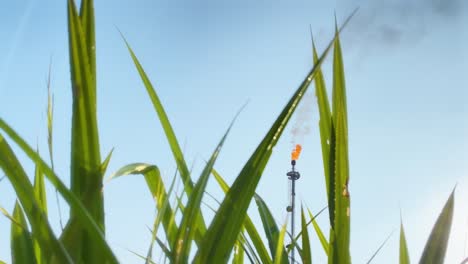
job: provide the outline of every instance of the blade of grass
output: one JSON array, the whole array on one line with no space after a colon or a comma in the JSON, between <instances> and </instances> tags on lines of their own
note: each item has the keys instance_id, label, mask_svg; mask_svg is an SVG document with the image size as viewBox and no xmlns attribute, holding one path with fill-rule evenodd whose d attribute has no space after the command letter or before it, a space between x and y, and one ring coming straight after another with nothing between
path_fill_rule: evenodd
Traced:
<instances>
[{"instance_id":1,"label":"blade of grass","mask_svg":"<svg viewBox=\"0 0 468 264\"><path fill-rule=\"evenodd\" d=\"M148 187L156 203L157 209L163 213L162 217L162 221L166 236L169 242L169 245L173 245L176 238L175 237L178 231L178 228L172 215L173 209L168 204L166 210L162 210L165 203L169 198L168 194L166 192L165 186L160 174L160 172L157 166L147 164L143 163L134 163L125 166L120 169L116 172L107 180L108 182L113 179L119 177L126 175L133 175L138 174L143 175L146 181Z\"/></svg>"},{"instance_id":2,"label":"blade of grass","mask_svg":"<svg viewBox=\"0 0 468 264\"><path fill-rule=\"evenodd\" d=\"M312 213L308 208L308 212L315 231L324 250L324 251L328 257L329 253L329 244L320 227L317 223L315 219L322 211L321 211L317 214L314 217Z\"/></svg>"},{"instance_id":3,"label":"blade of grass","mask_svg":"<svg viewBox=\"0 0 468 264\"><path fill-rule=\"evenodd\" d=\"M162 206L161 210L159 210L153 225L152 236L146 259L147 259L146 264L149 264L149 260L153 259L152 258L152 251L154 243L156 239L156 235L158 231L160 223L162 222L163 217L168 209L170 205L169 203L169 199L167 198L164 202L163 206ZM172 193L176 180L177 174L177 170L174 175L173 179L168 191L167 197L170 197Z\"/></svg>"},{"instance_id":4,"label":"blade of grass","mask_svg":"<svg viewBox=\"0 0 468 264\"><path fill-rule=\"evenodd\" d=\"M160 121L162 127L164 131L175 160L180 171L180 175L184 183L185 189L184 189L188 196L190 196L193 189L193 185L188 168L178 141L168 117L160 100L148 77L138 59L125 38L121 32L121 35L131 56L133 61L142 80L156 112ZM200 239L206 231L206 225L202 215L198 213L196 217L197 221L197 228L195 238L198 245L200 243Z\"/></svg>"},{"instance_id":5,"label":"blade of grass","mask_svg":"<svg viewBox=\"0 0 468 264\"><path fill-rule=\"evenodd\" d=\"M410 264L410 260L409 255L406 238L402 221L401 220L400 227L400 232L399 251L399 263L402 264Z\"/></svg>"},{"instance_id":6,"label":"blade of grass","mask_svg":"<svg viewBox=\"0 0 468 264\"><path fill-rule=\"evenodd\" d=\"M387 242L391 237L393 235L394 231L392 231L383 242L379 247L374 253L368 261L367 264L370 264L373 260L378 254L383 247L384 247Z\"/></svg>"},{"instance_id":7,"label":"blade of grass","mask_svg":"<svg viewBox=\"0 0 468 264\"><path fill-rule=\"evenodd\" d=\"M315 222L315 218L319 216L326 208L327 210L327 206L323 208L314 216L310 213L310 211L309 209L309 214L310 214L311 220L309 220L306 224L307 227L314 222ZM298 240L301 239L302 235L302 229L294 239L291 244L294 245L299 249L299 247L297 243ZM290 250L291 252L292 247L287 247L287 253L289 254ZM291 239L291 236L288 231L287 233ZM317 223L316 225L318 226Z\"/></svg>"},{"instance_id":8,"label":"blade of grass","mask_svg":"<svg viewBox=\"0 0 468 264\"><path fill-rule=\"evenodd\" d=\"M335 175L334 176L334 216L331 235L332 249L328 263L351 263L349 248L350 246L350 198L348 185L349 179L348 141L347 114L344 69L338 30L336 28L336 33L334 49L333 72L333 97L332 104L333 108L332 119L332 131L335 126L335 139L332 135L332 151L334 144L335 160L330 159L331 164L334 164Z\"/></svg>"},{"instance_id":9,"label":"blade of grass","mask_svg":"<svg viewBox=\"0 0 468 264\"><path fill-rule=\"evenodd\" d=\"M302 235L302 253L301 255L303 264L311 264L312 262L312 257L311 252L310 241L308 232L307 225L304 213L304 210L301 206L301 215Z\"/></svg>"},{"instance_id":10,"label":"blade of grass","mask_svg":"<svg viewBox=\"0 0 468 264\"><path fill-rule=\"evenodd\" d=\"M38 202L38 205L46 217L47 215L47 202L45 186L44 180L44 176L39 166L36 166L35 170L34 187L33 185L34 191L34 193ZM34 238L36 234L32 234L33 239L33 243L36 259L38 264L44 263L48 263L45 255L41 249L40 246L39 242ZM56 191L56 195L58 196L58 194Z\"/></svg>"},{"instance_id":11,"label":"blade of grass","mask_svg":"<svg viewBox=\"0 0 468 264\"><path fill-rule=\"evenodd\" d=\"M240 242L240 244L243 248L245 253L249 259L250 263L262 263L259 258L255 251L250 242L244 234L245 228L243 228L240 233L238 239L236 243ZM219 205L221 204L214 196L207 192L204 192L209 196ZM204 202L205 205L214 213L218 212L217 211L206 203ZM269 262L262 262L265 263L271 263L271 261ZM265 253L268 254L268 252Z\"/></svg>"},{"instance_id":12,"label":"blade of grass","mask_svg":"<svg viewBox=\"0 0 468 264\"><path fill-rule=\"evenodd\" d=\"M454 190L451 194L437 220L427 241L420 260L419 263L443 264L445 256L452 223L454 204Z\"/></svg>"},{"instance_id":13,"label":"blade of grass","mask_svg":"<svg viewBox=\"0 0 468 264\"><path fill-rule=\"evenodd\" d=\"M236 115L219 143L215 149L210 159L207 163L188 200L187 205L184 211L179 230L174 246L175 250L174 263L187 263L192 241L197 225L196 216L201 215L200 206L208 181L210 175L217 158L226 139L237 117L242 109L236 114Z\"/></svg>"},{"instance_id":14,"label":"blade of grass","mask_svg":"<svg viewBox=\"0 0 468 264\"><path fill-rule=\"evenodd\" d=\"M71 260L61 243L56 238L47 220L47 218L39 206L35 196L33 187L28 178L21 165L8 144L0 133L0 168L5 172L13 187L31 225L32 230L35 235L35 237L40 244L42 248L46 248L62 263L71 263ZM36 153L32 150L31 148L31 153ZM0 124L2 121L0 118Z\"/></svg>"},{"instance_id":15,"label":"blade of grass","mask_svg":"<svg viewBox=\"0 0 468 264\"><path fill-rule=\"evenodd\" d=\"M15 207L13 213L13 218L21 224L19 226L12 221L11 228L11 246L12 262L13 264L27 263L36 264L36 257L34 251L32 240L30 232L26 229L27 225L26 219L18 202L16 202Z\"/></svg>"},{"instance_id":16,"label":"blade of grass","mask_svg":"<svg viewBox=\"0 0 468 264\"><path fill-rule=\"evenodd\" d=\"M279 264L284 263L283 261L285 252L284 247L284 241L287 225L287 221L282 227L280 233L279 232L278 242L274 259L274 264ZM289 262L290 261L286 262L289 263ZM287 255L286 258L287 260Z\"/></svg>"},{"instance_id":17,"label":"blade of grass","mask_svg":"<svg viewBox=\"0 0 468 264\"><path fill-rule=\"evenodd\" d=\"M76 196L70 191L67 188L60 179L32 148L10 127L0 118L0 129L4 131L17 145L35 164L35 165L40 167L44 174L50 182L59 192L72 209L77 212L76 216L78 220L88 232L89 236L95 243L96 251L105 256L107 263L118 263L110 248L106 242L102 231L84 206ZM31 184L25 175L15 179L21 179L22 182L19 184L21 188L27 188L27 190L23 189L18 193L25 194L32 194L33 190ZM5 155L0 155L0 158L14 157L10 148L9 154ZM0 137L0 145L4 146L6 143L1 134ZM60 263L67 263L65 260ZM12 162L7 162L9 166ZM23 203L21 203L24 209L25 207ZM29 210L25 209L26 214ZM31 186L31 190L30 188L25 186ZM36 208L39 207L35 205Z\"/></svg>"},{"instance_id":18,"label":"blade of grass","mask_svg":"<svg viewBox=\"0 0 468 264\"><path fill-rule=\"evenodd\" d=\"M267 238L269 243L270 251L272 256L276 256L276 252L278 247L280 236L280 231L269 209L261 197L255 194L254 198L257 205L258 209L264 229ZM282 259L280 263L289 263L285 248L284 251L281 255ZM276 263L275 259L272 261Z\"/></svg>"},{"instance_id":19,"label":"blade of grass","mask_svg":"<svg viewBox=\"0 0 468 264\"><path fill-rule=\"evenodd\" d=\"M95 45L93 4L93 0L82 0L80 14L79 16L74 0L68 0L68 28L72 91L73 98L72 117L71 162L71 190L81 201L101 230L105 233L104 206L102 187L101 161L96 109ZM69 222L65 228L61 239L75 260L81 260L87 263L104 263L103 256L93 240L89 239L93 235L86 232L82 224L77 221L76 212L71 210Z\"/></svg>"},{"instance_id":20,"label":"blade of grass","mask_svg":"<svg viewBox=\"0 0 468 264\"><path fill-rule=\"evenodd\" d=\"M330 150L331 146L330 145L332 138L332 123L330 106L323 75L322 70L318 67L317 74L315 80L316 94L320 117L319 122L319 126L321 142L322 156L324 171L327 196L329 207L329 211L330 223L334 222L333 221L334 209L334 205L332 201L334 201L334 190L333 188L334 184L333 173L334 171L330 165L330 157L331 153ZM314 64L318 64L318 57L315 45L312 39L313 51L313 58Z\"/></svg>"},{"instance_id":21,"label":"blade of grass","mask_svg":"<svg viewBox=\"0 0 468 264\"><path fill-rule=\"evenodd\" d=\"M244 250L241 242L239 240L235 243L234 250L234 254L232 264L243 264L244 262Z\"/></svg>"},{"instance_id":22,"label":"blade of grass","mask_svg":"<svg viewBox=\"0 0 468 264\"><path fill-rule=\"evenodd\" d=\"M265 245L258 232L249 215L246 215L244 221L243 225L253 244L255 248L262 263L272 263L272 260L267 250ZM229 187L220 174L214 169L212 171L213 175L225 194L229 191Z\"/></svg>"}]
</instances>

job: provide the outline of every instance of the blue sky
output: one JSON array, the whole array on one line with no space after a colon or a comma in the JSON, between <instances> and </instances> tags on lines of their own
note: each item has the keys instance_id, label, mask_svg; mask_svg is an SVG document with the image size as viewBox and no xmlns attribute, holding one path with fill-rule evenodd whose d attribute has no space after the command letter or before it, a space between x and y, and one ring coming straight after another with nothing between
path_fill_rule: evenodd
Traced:
<instances>
[{"instance_id":1,"label":"blue sky","mask_svg":"<svg viewBox=\"0 0 468 264\"><path fill-rule=\"evenodd\" d=\"M116 28L120 29L129 41L159 93L190 164L194 163L194 176L198 174L237 110L249 99L249 103L234 126L215 168L231 183L312 65L309 24L313 30L320 51L333 35L334 11L341 22L356 6L361 8L342 36L348 99L352 211L352 256L355 263L366 262L389 233L397 230L374 263L395 263L398 255L398 231L401 209L412 261L417 261L434 222L451 190L457 184L455 215L446 263L458 263L468 254L465 241L468 231L468 162L468 118L467 101L468 37L464 25L468 24L468 7L462 0L322 1L185 1L116 0L96 2L98 85L98 113L102 155L116 148L108 170L109 174L128 163L145 162L158 165L168 182L176 168L155 113ZM0 116L12 125L31 144L38 144L42 154L46 157L46 79L49 63L52 56L52 88L55 104L55 165L60 177L68 184L71 109L66 20L66 1L46 0L19 0L5 2L0 12L2 41L0 45ZM142 177L132 176L111 182L104 187L106 207L108 240L122 263L136 263L140 260L126 250L146 252L150 236L147 230L154 217L154 205ZM326 204L320 152L316 103L312 90L309 97L313 107L307 110L311 132L300 140L305 147L297 166L302 176L298 183L297 198L316 212ZM288 170L293 126L296 122L294 117L275 150L257 190L268 203L278 223L282 223L286 217L288 183L285 174ZM9 220L0 217L0 259L9 261ZM3 180L0 184L0 205L11 211L15 197L9 182ZM59 231L58 216L53 189L48 186L51 224ZM325 258L315 240L313 253L316 263L325 263ZM214 183L210 183L207 190L219 198L223 195ZM323 66L330 87L331 60ZM34 167L15 149L31 174ZM260 226L255 205L250 211ZM327 216L321 216L318 222L326 226ZM68 211L62 207L64 218ZM207 203L214 204L207 196Z\"/></svg>"}]
</instances>

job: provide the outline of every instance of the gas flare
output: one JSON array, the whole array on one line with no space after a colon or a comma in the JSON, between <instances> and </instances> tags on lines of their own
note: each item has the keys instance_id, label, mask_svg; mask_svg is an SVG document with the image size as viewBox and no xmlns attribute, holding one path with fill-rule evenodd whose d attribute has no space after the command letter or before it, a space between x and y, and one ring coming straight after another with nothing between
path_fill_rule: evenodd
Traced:
<instances>
[{"instance_id":1,"label":"gas flare","mask_svg":"<svg viewBox=\"0 0 468 264\"><path fill-rule=\"evenodd\" d=\"M291 160L298 160L300 154L302 149L302 146L300 144L296 144L296 145L291 154Z\"/></svg>"}]
</instances>

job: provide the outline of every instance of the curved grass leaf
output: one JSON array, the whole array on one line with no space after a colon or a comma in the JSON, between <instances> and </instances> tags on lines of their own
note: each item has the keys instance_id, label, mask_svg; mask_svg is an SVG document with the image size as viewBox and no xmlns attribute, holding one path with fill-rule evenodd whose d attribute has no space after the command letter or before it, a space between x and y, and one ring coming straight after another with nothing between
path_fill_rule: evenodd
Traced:
<instances>
[{"instance_id":1,"label":"curved grass leaf","mask_svg":"<svg viewBox=\"0 0 468 264\"><path fill-rule=\"evenodd\" d=\"M283 261L286 253L285 254L284 246L285 232L286 234L287 223L285 223L282 227L280 233L279 232L278 242L274 259L274 264L280 264L285 262ZM287 256L286 254L286 258L287 260Z\"/></svg>"},{"instance_id":2,"label":"curved grass leaf","mask_svg":"<svg viewBox=\"0 0 468 264\"><path fill-rule=\"evenodd\" d=\"M84 206L76 196L70 191L67 188L59 178L52 170L30 146L10 127L0 118L0 129L4 131L17 145L35 164L41 168L44 174L50 182L59 192L72 209L76 212L77 221L75 223L79 221L88 232L87 233L95 243L93 244L96 248L96 252L104 256L107 263L118 263L110 248L106 242L102 231ZM16 191L18 195L30 194L34 193L31 184L25 175L22 169L19 178L15 176L15 182L20 179L19 190ZM0 164L2 159L14 157L10 149L7 155L0 155ZM0 134L0 146L4 146L6 143ZM27 216L29 211L26 206L19 200L25 210ZM69 263L63 257L61 263ZM16 166L15 168L15 173L20 171ZM51 250L55 249L52 247L45 247ZM41 220L41 223L45 223L45 220ZM35 209L39 207L34 204ZM34 227L32 229L34 234L35 232ZM74 234L68 236L72 238ZM19 168L19 162L16 161ZM11 161L6 163L10 165ZM32 206L30 202L28 205Z\"/></svg>"},{"instance_id":3,"label":"curved grass leaf","mask_svg":"<svg viewBox=\"0 0 468 264\"><path fill-rule=\"evenodd\" d=\"M26 229L27 225L26 219L18 202L16 202L15 207L13 213L13 218L21 225L12 222L11 227L11 245L12 263L15 264L27 263L36 264L36 257L35 255L30 232Z\"/></svg>"},{"instance_id":4,"label":"curved grass leaf","mask_svg":"<svg viewBox=\"0 0 468 264\"><path fill-rule=\"evenodd\" d=\"M324 250L324 251L328 257L329 255L329 244L320 227L317 223L315 219L322 211L321 211L317 214L314 216L310 210L308 208L308 212L315 231Z\"/></svg>"},{"instance_id":5,"label":"curved grass leaf","mask_svg":"<svg viewBox=\"0 0 468 264\"><path fill-rule=\"evenodd\" d=\"M425 247L419 263L424 264L428 263L433 264L443 264L446 252L452 222L454 205L454 190L451 194L438 218L433 228Z\"/></svg>"},{"instance_id":6,"label":"curved grass leaf","mask_svg":"<svg viewBox=\"0 0 468 264\"><path fill-rule=\"evenodd\" d=\"M280 231L269 209L261 197L255 194L254 198L257 205L258 209L264 229L266 236L268 240L271 253L272 256L276 256L276 253L278 246L280 234ZM280 263L289 263L288 260L287 255L284 251L281 255L282 259ZM276 263L275 259L272 261Z\"/></svg>"},{"instance_id":7,"label":"curved grass leaf","mask_svg":"<svg viewBox=\"0 0 468 264\"><path fill-rule=\"evenodd\" d=\"M234 254L232 264L243 264L244 262L244 250L241 242L238 240L235 245L234 248Z\"/></svg>"},{"instance_id":8,"label":"curved grass leaf","mask_svg":"<svg viewBox=\"0 0 468 264\"><path fill-rule=\"evenodd\" d=\"M128 50L147 91L164 131L180 173L180 175L184 183L184 190L187 194L187 197L191 195L193 189L193 185L188 168L178 141L162 104L148 77L138 59L126 39L122 35ZM199 245L201 237L206 233L206 225L202 214L197 214L196 218L197 220L197 228L195 238L195 240Z\"/></svg>"},{"instance_id":9,"label":"curved grass leaf","mask_svg":"<svg viewBox=\"0 0 468 264\"><path fill-rule=\"evenodd\" d=\"M214 165L223 145L231 129L236 118L240 112L239 111L219 143L215 149L210 159L207 163L196 185L188 199L187 205L184 211L179 230L175 243L173 247L175 250L174 263L187 263L190 251L192 240L197 226L196 217L197 215L201 215L200 207L202 200L202 198Z\"/></svg>"},{"instance_id":10,"label":"curved grass leaf","mask_svg":"<svg viewBox=\"0 0 468 264\"><path fill-rule=\"evenodd\" d=\"M162 221L163 217L170 206L169 199L166 199L160 211L159 209L153 225L152 236L145 263L148 264L152 258L152 254L154 243L156 239L156 237L160 224ZM176 180L177 174L177 170L174 176L168 192L167 197L170 197L172 193ZM172 263L172 259L170 259L171 261ZM171 211L168 212L172 213Z\"/></svg>"},{"instance_id":11,"label":"curved grass leaf","mask_svg":"<svg viewBox=\"0 0 468 264\"><path fill-rule=\"evenodd\" d=\"M60 263L73 263L61 243L56 238L49 224L45 215L38 204L39 204L34 194L34 189L21 165L8 144L0 133L0 168L5 172L7 177L10 181L24 210L37 240L42 248L47 248L51 254L55 256ZM0 125L3 121L0 118ZM35 153L31 148L31 152L35 154Z\"/></svg>"},{"instance_id":12,"label":"curved grass leaf","mask_svg":"<svg viewBox=\"0 0 468 264\"><path fill-rule=\"evenodd\" d=\"M321 142L322 158L323 163L327 196L329 207L330 223L333 223L334 207L334 188L333 190L334 182L334 172L333 167L330 162L330 158L331 152L330 152L332 136L332 123L330 106L322 70L318 67L315 83L317 102L319 110L319 126ZM312 40L313 48L313 52L314 64L318 63L318 56L314 42Z\"/></svg>"},{"instance_id":13,"label":"curved grass leaf","mask_svg":"<svg viewBox=\"0 0 468 264\"><path fill-rule=\"evenodd\" d=\"M374 253L368 261L367 264L370 264L378 254L380 251L385 245L392 235L393 235L394 231L392 231L387 237L384 241Z\"/></svg>"},{"instance_id":14,"label":"curved grass leaf","mask_svg":"<svg viewBox=\"0 0 468 264\"><path fill-rule=\"evenodd\" d=\"M402 264L410 264L409 252L408 251L407 243L404 230L403 224L401 221L400 227L400 231L399 250L399 263Z\"/></svg>"},{"instance_id":15,"label":"curved grass leaf","mask_svg":"<svg viewBox=\"0 0 468 264\"><path fill-rule=\"evenodd\" d=\"M243 225L253 244L262 263L272 263L272 260L267 250L265 245L258 232L249 215L246 215ZM219 173L213 168L212 172L216 180L224 192L226 193L229 191L229 187Z\"/></svg>"},{"instance_id":16,"label":"curved grass leaf","mask_svg":"<svg viewBox=\"0 0 468 264\"><path fill-rule=\"evenodd\" d=\"M120 169L111 176L107 181L126 175L137 174L143 175L146 181L148 187L156 203L157 208L158 212L162 212L162 221L165 232L170 245L174 244L176 234L178 233L178 228L174 218L172 217L173 213L173 210L170 205L165 205L167 206L165 210L163 210L165 203L169 200L169 196L166 192L165 186L160 174L160 172L157 166L147 164L143 163L134 163L125 166Z\"/></svg>"},{"instance_id":17,"label":"curved grass leaf","mask_svg":"<svg viewBox=\"0 0 468 264\"><path fill-rule=\"evenodd\" d=\"M46 192L45 187L44 176L39 166L36 166L35 171L34 186L33 186L36 199L40 208L47 217L47 203ZM36 239L33 239L33 243L36 259L38 264L47 263L46 255L43 252L40 247L39 243ZM33 238L36 236L33 232Z\"/></svg>"},{"instance_id":18,"label":"curved grass leaf","mask_svg":"<svg viewBox=\"0 0 468 264\"><path fill-rule=\"evenodd\" d=\"M302 253L301 255L303 264L311 264L312 262L312 257L311 252L310 241L308 232L307 225L304 213L304 210L301 206L301 216L302 236Z\"/></svg>"}]
</instances>

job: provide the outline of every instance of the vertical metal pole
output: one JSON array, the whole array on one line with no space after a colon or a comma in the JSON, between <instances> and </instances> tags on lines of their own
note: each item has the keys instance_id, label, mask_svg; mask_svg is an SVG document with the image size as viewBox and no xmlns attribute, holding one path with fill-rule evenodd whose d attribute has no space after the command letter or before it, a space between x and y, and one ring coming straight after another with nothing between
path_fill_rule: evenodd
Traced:
<instances>
[{"instance_id":1,"label":"vertical metal pole","mask_svg":"<svg viewBox=\"0 0 468 264\"><path fill-rule=\"evenodd\" d=\"M292 248L290 254L291 252L290 258L293 264L294 262L295 264L295 249L294 245L295 241L294 242L295 236L295 181L300 178L300 173L295 171L295 166L296 162L295 160L291 160L292 170L286 174L291 182L291 194L290 204L287 209L288 212L291 213L291 236L292 236L290 245Z\"/></svg>"},{"instance_id":2,"label":"vertical metal pole","mask_svg":"<svg viewBox=\"0 0 468 264\"><path fill-rule=\"evenodd\" d=\"M295 182L296 178L294 177L291 178L292 182L292 186L291 197L292 202L291 223L291 233L292 239L291 237L292 243L291 242L292 247L291 254L292 263L294 264L295 262L295 247L293 243L295 238L295 232L294 228L295 222L294 216L295 218ZM294 172L294 168L293 166L293 170Z\"/></svg>"}]
</instances>

